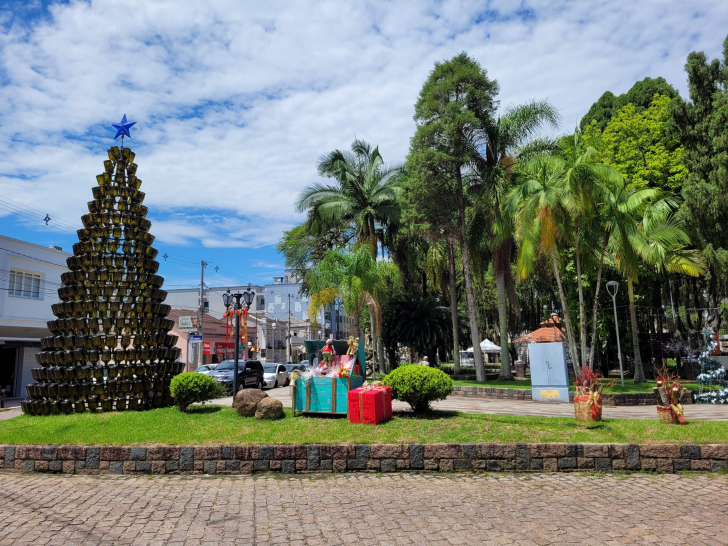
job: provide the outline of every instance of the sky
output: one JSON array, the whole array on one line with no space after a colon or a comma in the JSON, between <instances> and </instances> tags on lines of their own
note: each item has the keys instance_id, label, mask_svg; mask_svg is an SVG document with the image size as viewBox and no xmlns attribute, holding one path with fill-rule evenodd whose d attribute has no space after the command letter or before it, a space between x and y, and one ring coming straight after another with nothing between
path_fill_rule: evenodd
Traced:
<instances>
[{"instance_id":1,"label":"sky","mask_svg":"<svg viewBox=\"0 0 728 546\"><path fill-rule=\"evenodd\" d=\"M685 59L690 51L705 51L710 58L719 57L728 28L728 2L717 0L446 1L351 2L340 0L243 2L239 0L196 2L133 0L41 2L0 0L0 234L44 245L56 244L70 251L108 147L114 144L114 124L125 114L136 123L125 143L134 150L157 249L170 258L160 261L167 289L199 285L200 260L207 261L206 282L212 286L249 282L262 284L283 273L283 259L274 249L283 232L303 220L294 208L297 193L317 180L317 158L333 149L347 149L355 137L379 146L386 162L404 160L414 131L414 103L433 65L466 51L500 84L500 108L536 99L550 101L562 114L561 132L570 131L604 90L622 94L642 78L662 76L686 96Z\"/></svg>"}]
</instances>

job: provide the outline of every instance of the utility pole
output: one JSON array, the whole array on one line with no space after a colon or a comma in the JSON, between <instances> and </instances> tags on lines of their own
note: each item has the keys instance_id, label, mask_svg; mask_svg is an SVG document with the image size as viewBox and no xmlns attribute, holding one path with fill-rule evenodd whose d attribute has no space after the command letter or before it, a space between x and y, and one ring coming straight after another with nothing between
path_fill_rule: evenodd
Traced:
<instances>
[{"instance_id":1,"label":"utility pole","mask_svg":"<svg viewBox=\"0 0 728 546\"><path fill-rule=\"evenodd\" d=\"M203 350L202 350L204 338L203 328L204 314L204 269L207 264L205 261L201 261L201 276L200 281L198 321L199 333L202 339L199 343L198 360L198 366L203 365Z\"/></svg>"},{"instance_id":2,"label":"utility pole","mask_svg":"<svg viewBox=\"0 0 728 546\"><path fill-rule=\"evenodd\" d=\"M292 294L288 293L288 322L287 345L287 362L290 363L291 361L291 300L291 295Z\"/></svg>"}]
</instances>

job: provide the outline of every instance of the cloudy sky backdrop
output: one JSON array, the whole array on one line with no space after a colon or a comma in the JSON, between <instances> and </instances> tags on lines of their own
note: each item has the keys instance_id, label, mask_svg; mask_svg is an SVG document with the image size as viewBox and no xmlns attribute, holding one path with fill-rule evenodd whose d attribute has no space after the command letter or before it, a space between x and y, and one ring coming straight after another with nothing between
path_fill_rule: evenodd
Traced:
<instances>
[{"instance_id":1,"label":"cloudy sky backdrop","mask_svg":"<svg viewBox=\"0 0 728 546\"><path fill-rule=\"evenodd\" d=\"M283 231L300 220L293 207L297 192L317 179L316 158L332 149L348 147L355 135L379 146L386 160L403 160L414 130L413 104L433 64L467 50L500 84L501 107L546 98L562 112L562 132L571 129L605 90L620 94L641 78L663 76L686 96L685 57L696 49L716 58L728 31L728 2L721 0L650 0L508 1L286 2L106 0L102 1L35 2L0 2L0 215L0 233L45 245L55 243L69 250L75 239L66 225L78 225L113 134L112 126L125 114L134 122L132 141L159 250L180 258L162 265L169 287L193 285L199 277L199 259L216 263L237 279L264 282L282 271L283 261L273 248ZM9 199L66 223L46 226L31 214L12 214ZM211 284L226 285L232 280L209 271Z\"/></svg>"}]
</instances>

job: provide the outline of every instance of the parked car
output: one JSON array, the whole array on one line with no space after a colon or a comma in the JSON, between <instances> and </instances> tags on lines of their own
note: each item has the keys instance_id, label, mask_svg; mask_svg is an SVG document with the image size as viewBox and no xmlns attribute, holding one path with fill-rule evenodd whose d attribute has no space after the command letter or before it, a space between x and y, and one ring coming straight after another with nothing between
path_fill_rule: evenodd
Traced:
<instances>
[{"instance_id":1,"label":"parked car","mask_svg":"<svg viewBox=\"0 0 728 546\"><path fill-rule=\"evenodd\" d=\"M268 363L263 364L264 378L264 384L266 388L274 388L280 386L288 386L290 381L289 372L286 365L278 363Z\"/></svg>"},{"instance_id":2,"label":"parked car","mask_svg":"<svg viewBox=\"0 0 728 546\"><path fill-rule=\"evenodd\" d=\"M258 360L246 360L238 362L238 385L235 392L245 388L256 388L262 390L264 383L263 365ZM234 392L232 391L234 376L234 360L226 360L221 363L211 372L208 375L214 378L218 383L223 385L229 392Z\"/></svg>"},{"instance_id":3,"label":"parked car","mask_svg":"<svg viewBox=\"0 0 728 546\"><path fill-rule=\"evenodd\" d=\"M214 371L218 365L216 362L215 364L211 364L203 365L199 366L197 369L193 370L198 373L201 373L206 375L210 375L210 372Z\"/></svg>"},{"instance_id":4,"label":"parked car","mask_svg":"<svg viewBox=\"0 0 728 546\"><path fill-rule=\"evenodd\" d=\"M297 364L300 366L303 366L302 370L308 369L312 366L309 360L303 360Z\"/></svg>"},{"instance_id":5,"label":"parked car","mask_svg":"<svg viewBox=\"0 0 728 546\"><path fill-rule=\"evenodd\" d=\"M289 374L295 371L303 372L307 370L308 368L308 361L302 361L302 362L295 364L284 364Z\"/></svg>"}]
</instances>

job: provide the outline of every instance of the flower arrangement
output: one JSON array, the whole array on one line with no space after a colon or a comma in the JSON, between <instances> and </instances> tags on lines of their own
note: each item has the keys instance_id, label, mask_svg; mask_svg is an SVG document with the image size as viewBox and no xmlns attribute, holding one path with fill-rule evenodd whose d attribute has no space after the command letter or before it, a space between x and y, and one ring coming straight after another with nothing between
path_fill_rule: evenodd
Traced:
<instances>
[{"instance_id":1,"label":"flower arrangement","mask_svg":"<svg viewBox=\"0 0 728 546\"><path fill-rule=\"evenodd\" d=\"M657 398L657 404L658 420L663 423L682 424L686 424L683 414L683 407L680 401L686 390L681 384L674 373L673 373L666 367L655 368L656 386L652 389Z\"/></svg>"},{"instance_id":2,"label":"flower arrangement","mask_svg":"<svg viewBox=\"0 0 728 546\"><path fill-rule=\"evenodd\" d=\"M607 382L601 373L594 371L587 366L583 366L579 371L575 378L574 383L576 387L576 394L574 398L576 420L597 421L601 420L602 412L602 399L601 395L604 388L611 388L616 384L616 380Z\"/></svg>"}]
</instances>

